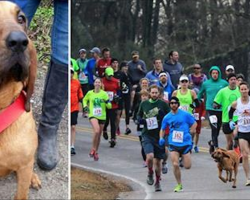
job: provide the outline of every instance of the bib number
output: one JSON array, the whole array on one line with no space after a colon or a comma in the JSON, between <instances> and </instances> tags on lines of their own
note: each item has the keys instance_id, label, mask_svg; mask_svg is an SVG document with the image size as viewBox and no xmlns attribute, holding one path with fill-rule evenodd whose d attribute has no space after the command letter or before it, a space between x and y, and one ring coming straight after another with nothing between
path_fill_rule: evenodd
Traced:
<instances>
[{"instance_id":1,"label":"bib number","mask_svg":"<svg viewBox=\"0 0 250 200\"><path fill-rule=\"evenodd\" d=\"M114 93L115 92L109 92L111 91L107 92L108 96L110 101L113 101Z\"/></svg>"},{"instance_id":2,"label":"bib number","mask_svg":"<svg viewBox=\"0 0 250 200\"><path fill-rule=\"evenodd\" d=\"M210 123L212 124L216 124L218 121L217 117L215 116L217 115L212 115L210 116L209 117Z\"/></svg>"},{"instance_id":3,"label":"bib number","mask_svg":"<svg viewBox=\"0 0 250 200\"><path fill-rule=\"evenodd\" d=\"M166 101L169 101L168 96L168 92L164 92L164 97L162 98Z\"/></svg>"},{"instance_id":4,"label":"bib number","mask_svg":"<svg viewBox=\"0 0 250 200\"><path fill-rule=\"evenodd\" d=\"M79 81L87 81L88 78L82 71L79 75Z\"/></svg>"},{"instance_id":5,"label":"bib number","mask_svg":"<svg viewBox=\"0 0 250 200\"><path fill-rule=\"evenodd\" d=\"M173 142L182 143L183 143L183 138L184 134L183 131L174 131L176 130L173 131L172 140Z\"/></svg>"},{"instance_id":6,"label":"bib number","mask_svg":"<svg viewBox=\"0 0 250 200\"><path fill-rule=\"evenodd\" d=\"M93 115L98 117L102 116L102 111L101 107L95 107L93 110Z\"/></svg>"},{"instance_id":7,"label":"bib number","mask_svg":"<svg viewBox=\"0 0 250 200\"><path fill-rule=\"evenodd\" d=\"M157 129L158 128L158 124L157 119L156 117L154 117L146 119L147 127L148 131L149 130Z\"/></svg>"},{"instance_id":8,"label":"bib number","mask_svg":"<svg viewBox=\"0 0 250 200\"><path fill-rule=\"evenodd\" d=\"M179 109L186 111L188 111L189 106L187 105L183 105L179 107L181 108Z\"/></svg>"},{"instance_id":9,"label":"bib number","mask_svg":"<svg viewBox=\"0 0 250 200\"><path fill-rule=\"evenodd\" d=\"M194 113L194 116L195 120L199 120L199 113Z\"/></svg>"}]
</instances>

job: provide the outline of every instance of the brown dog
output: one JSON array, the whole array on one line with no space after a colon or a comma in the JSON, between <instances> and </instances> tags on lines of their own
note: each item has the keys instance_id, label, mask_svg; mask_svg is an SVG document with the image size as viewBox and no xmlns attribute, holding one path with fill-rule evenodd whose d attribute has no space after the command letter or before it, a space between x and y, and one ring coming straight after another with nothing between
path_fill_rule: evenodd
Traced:
<instances>
[{"instance_id":1,"label":"brown dog","mask_svg":"<svg viewBox=\"0 0 250 200\"><path fill-rule=\"evenodd\" d=\"M30 98L33 92L36 75L36 69L37 61L35 48L32 43L26 35L27 23L26 17L24 15L16 5L10 2L0 1L0 114L10 106L19 95L24 88L27 91L25 107L26 111L30 111ZM35 122L33 118L32 112L24 112L19 117L0 133L0 176L8 175L10 172L15 171L17 175L17 192L14 199L28 199L29 187L32 186L37 189L42 185L37 175L33 172L34 158L38 143L38 140L35 126Z\"/></svg>"},{"instance_id":2,"label":"brown dog","mask_svg":"<svg viewBox=\"0 0 250 200\"><path fill-rule=\"evenodd\" d=\"M211 156L213 157L216 163L217 161L218 172L218 176L225 184L227 181L232 182L233 180L233 184L232 187L235 188L236 188L236 178L238 170L239 162L240 159L238 155L235 151L231 150L227 150L219 148L213 152ZM222 175L222 170L225 170L226 172L226 178L223 178ZM234 171L234 178L232 178L232 177Z\"/></svg>"}]
</instances>

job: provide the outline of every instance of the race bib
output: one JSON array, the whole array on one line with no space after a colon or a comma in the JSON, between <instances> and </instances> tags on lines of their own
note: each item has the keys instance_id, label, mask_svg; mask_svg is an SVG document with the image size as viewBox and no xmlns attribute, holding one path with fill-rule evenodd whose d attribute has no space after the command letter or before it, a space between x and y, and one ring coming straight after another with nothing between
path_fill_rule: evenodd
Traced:
<instances>
[{"instance_id":1,"label":"race bib","mask_svg":"<svg viewBox=\"0 0 250 200\"><path fill-rule=\"evenodd\" d=\"M85 80L86 82L88 78L82 71L79 75L79 81L85 82Z\"/></svg>"},{"instance_id":2,"label":"race bib","mask_svg":"<svg viewBox=\"0 0 250 200\"><path fill-rule=\"evenodd\" d=\"M210 118L209 119L211 124L219 122L218 121L218 120L216 116L217 115L212 115L208 117Z\"/></svg>"},{"instance_id":3,"label":"race bib","mask_svg":"<svg viewBox=\"0 0 250 200\"><path fill-rule=\"evenodd\" d=\"M173 131L172 140L173 142L182 143L183 143L183 139L184 133L183 131L174 131L176 130Z\"/></svg>"},{"instance_id":4,"label":"race bib","mask_svg":"<svg viewBox=\"0 0 250 200\"><path fill-rule=\"evenodd\" d=\"M194 116L195 120L199 120L199 113L194 113Z\"/></svg>"},{"instance_id":5,"label":"race bib","mask_svg":"<svg viewBox=\"0 0 250 200\"><path fill-rule=\"evenodd\" d=\"M158 128L158 124L157 119L156 117L153 117L146 119L147 127L148 131L149 130L157 129Z\"/></svg>"},{"instance_id":6,"label":"race bib","mask_svg":"<svg viewBox=\"0 0 250 200\"><path fill-rule=\"evenodd\" d=\"M187 105L182 105L179 107L181 110L188 111L189 106Z\"/></svg>"},{"instance_id":7,"label":"race bib","mask_svg":"<svg viewBox=\"0 0 250 200\"><path fill-rule=\"evenodd\" d=\"M102 116L102 111L101 107L95 107L93 110L93 115L98 117Z\"/></svg>"},{"instance_id":8,"label":"race bib","mask_svg":"<svg viewBox=\"0 0 250 200\"><path fill-rule=\"evenodd\" d=\"M243 117L243 125L250 125L250 118L249 117L245 117L244 119Z\"/></svg>"},{"instance_id":9,"label":"race bib","mask_svg":"<svg viewBox=\"0 0 250 200\"><path fill-rule=\"evenodd\" d=\"M108 91L107 93L110 101L113 101L114 93L115 92Z\"/></svg>"},{"instance_id":10,"label":"race bib","mask_svg":"<svg viewBox=\"0 0 250 200\"><path fill-rule=\"evenodd\" d=\"M169 101L168 96L168 92L164 92L164 97L162 98L166 101Z\"/></svg>"}]
</instances>

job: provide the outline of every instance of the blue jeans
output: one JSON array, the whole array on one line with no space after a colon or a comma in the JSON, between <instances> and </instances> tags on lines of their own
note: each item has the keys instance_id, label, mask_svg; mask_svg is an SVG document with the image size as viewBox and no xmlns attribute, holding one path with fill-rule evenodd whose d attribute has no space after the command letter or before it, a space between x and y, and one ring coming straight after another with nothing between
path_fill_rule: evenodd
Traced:
<instances>
[{"instance_id":1,"label":"blue jeans","mask_svg":"<svg viewBox=\"0 0 250 200\"><path fill-rule=\"evenodd\" d=\"M53 62L61 64L64 64L68 66L68 1L66 0L54 0L54 18L52 30L51 41L52 53L51 58ZM39 5L41 0L9 0L11 1L19 5L19 6L23 11L28 19L29 24L30 23Z\"/></svg>"}]
</instances>

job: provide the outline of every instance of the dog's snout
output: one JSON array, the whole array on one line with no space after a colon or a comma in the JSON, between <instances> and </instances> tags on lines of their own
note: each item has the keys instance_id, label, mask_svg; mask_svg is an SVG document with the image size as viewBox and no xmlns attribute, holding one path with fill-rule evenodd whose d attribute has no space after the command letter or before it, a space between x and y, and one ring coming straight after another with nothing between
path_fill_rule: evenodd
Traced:
<instances>
[{"instance_id":1,"label":"dog's snout","mask_svg":"<svg viewBox=\"0 0 250 200\"><path fill-rule=\"evenodd\" d=\"M25 51L28 45L28 39L25 33L20 31L15 31L11 32L8 36L6 40L6 44L8 48L12 50L14 52L21 52Z\"/></svg>"}]
</instances>

